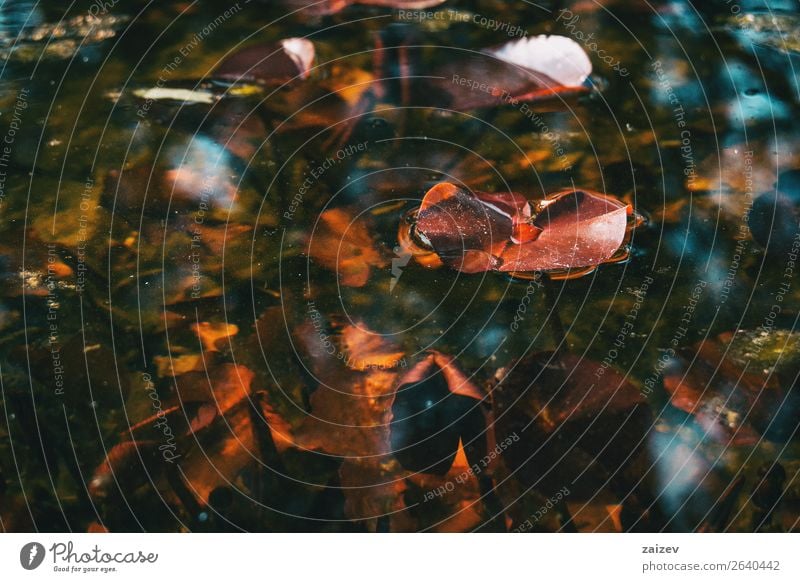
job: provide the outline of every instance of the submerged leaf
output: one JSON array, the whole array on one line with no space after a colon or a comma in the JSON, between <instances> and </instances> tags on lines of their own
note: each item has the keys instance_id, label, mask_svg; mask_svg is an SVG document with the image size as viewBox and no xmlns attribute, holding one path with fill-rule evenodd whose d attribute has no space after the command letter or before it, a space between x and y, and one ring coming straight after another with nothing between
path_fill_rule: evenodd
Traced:
<instances>
[{"instance_id":1,"label":"submerged leaf","mask_svg":"<svg viewBox=\"0 0 800 582\"><path fill-rule=\"evenodd\" d=\"M517 434L520 440L504 452L506 463L526 486L536 488L547 496L556 492L566 483L575 488L574 495L597 496L597 483L605 483L618 498L647 507L650 501L644 481L650 464L645 458L647 434L651 425L650 409L640 391L616 370L573 354L544 352L532 354L497 372L497 386L492 390L497 430L497 441Z\"/></svg>"},{"instance_id":2,"label":"submerged leaf","mask_svg":"<svg viewBox=\"0 0 800 582\"><path fill-rule=\"evenodd\" d=\"M735 357L740 349L735 335L729 347L716 340L705 340L693 349L675 357L664 375L664 387L670 395L672 405L692 415L708 437L717 442L733 445L754 445L764 437L779 441L794 433L798 424L796 413L797 397L791 389L791 380L783 383L778 375L768 368L749 364L763 342L753 343L747 362ZM794 372L784 371L783 377L794 378L797 371L795 366Z\"/></svg>"},{"instance_id":3,"label":"submerged leaf","mask_svg":"<svg viewBox=\"0 0 800 582\"><path fill-rule=\"evenodd\" d=\"M341 331L341 341L342 349L347 358L347 365L354 370L364 371L372 368L389 369L404 364L402 351L397 346L380 335L368 329L361 323L357 325L348 325Z\"/></svg>"},{"instance_id":4,"label":"submerged leaf","mask_svg":"<svg viewBox=\"0 0 800 582\"><path fill-rule=\"evenodd\" d=\"M483 393L455 367L451 359L437 352L433 352L411 369L399 380L392 409L391 440L393 454L407 470L444 475L453 464L460 442L469 443L468 454L480 444L474 442L485 432L486 424L480 404L484 397Z\"/></svg>"}]
</instances>

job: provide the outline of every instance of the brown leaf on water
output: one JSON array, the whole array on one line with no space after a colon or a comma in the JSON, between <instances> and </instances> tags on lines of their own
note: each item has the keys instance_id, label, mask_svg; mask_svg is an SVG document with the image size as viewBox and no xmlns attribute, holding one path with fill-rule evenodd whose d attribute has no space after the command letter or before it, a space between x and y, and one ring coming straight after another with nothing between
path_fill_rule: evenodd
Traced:
<instances>
[{"instance_id":1,"label":"brown leaf on water","mask_svg":"<svg viewBox=\"0 0 800 582\"><path fill-rule=\"evenodd\" d=\"M597 193L585 190L576 190L559 193L549 196L544 207L533 220L532 225L535 229L540 229L540 234L532 241L517 245L509 245L504 250L500 270L505 272L561 270L599 265L610 260L621 247L626 235L629 206L619 200Z\"/></svg>"},{"instance_id":2,"label":"brown leaf on water","mask_svg":"<svg viewBox=\"0 0 800 582\"><path fill-rule=\"evenodd\" d=\"M664 375L664 387L670 395L673 406L693 415L707 437L721 443L733 445L752 445L758 443L769 431L779 432L782 427L773 422L784 406L788 409L785 392L777 376L751 367L743 367L728 357L728 350L716 340L705 340L690 350L686 350L674 359Z\"/></svg>"},{"instance_id":3,"label":"brown leaf on water","mask_svg":"<svg viewBox=\"0 0 800 582\"><path fill-rule=\"evenodd\" d=\"M327 269L334 271L338 274L341 284L353 287L363 287L369 279L371 268L386 266L387 262L378 250L363 218L356 218L344 208L335 208L326 211L321 215L318 226L308 239L308 255L315 261Z\"/></svg>"},{"instance_id":4,"label":"brown leaf on water","mask_svg":"<svg viewBox=\"0 0 800 582\"><path fill-rule=\"evenodd\" d=\"M446 265L467 273L475 273L500 268L500 256L505 247L509 245L514 231L514 224L523 206L515 204L497 206L493 200L484 200L485 193L474 193L453 184L444 182L432 187L424 197L416 218L416 229L422 240L429 244ZM523 199L524 206L530 208Z\"/></svg>"},{"instance_id":5,"label":"brown leaf on water","mask_svg":"<svg viewBox=\"0 0 800 582\"><path fill-rule=\"evenodd\" d=\"M237 325L226 322L201 322L198 324L192 324L191 328L197 335L201 341L206 352L214 352L219 351L219 347L223 344L223 340L228 340L237 334L239 330Z\"/></svg>"},{"instance_id":6,"label":"brown leaf on water","mask_svg":"<svg viewBox=\"0 0 800 582\"><path fill-rule=\"evenodd\" d=\"M569 353L542 352L532 354L498 372L498 383L492 391L498 441L516 434L520 440L504 450L503 457L507 465L525 485L536 487L546 498L569 484L571 501L580 497L589 499L598 494L598 483L606 483L617 499L638 499L640 506L647 507L652 500L645 485L650 464L647 455L647 437L651 424L651 411L640 391L615 369Z\"/></svg>"}]
</instances>

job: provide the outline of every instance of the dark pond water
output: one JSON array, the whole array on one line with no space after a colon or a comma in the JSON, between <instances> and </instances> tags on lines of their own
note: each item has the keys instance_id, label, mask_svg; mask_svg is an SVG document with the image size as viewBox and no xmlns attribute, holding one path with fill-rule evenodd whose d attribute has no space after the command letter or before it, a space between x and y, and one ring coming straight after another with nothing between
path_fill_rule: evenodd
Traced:
<instances>
[{"instance_id":1,"label":"dark pond water","mask_svg":"<svg viewBox=\"0 0 800 582\"><path fill-rule=\"evenodd\" d=\"M556 531L792 531L800 515L798 424L800 221L799 94L800 5L795 1L611 2L446 1L423 12L358 4L320 15L296 2L27 2L6 0L0 7L0 521L1 530L222 531ZM596 191L627 203L640 221L614 260L582 272L519 276L490 271L469 274L440 265L435 255L409 243L410 222L426 191L443 180L480 192L517 192L533 202L569 188ZM401 79L449 67L475 82L499 82L502 66L478 67L476 52L540 34L569 36L586 52L594 68L576 97L474 108L447 107L441 85L409 85ZM248 46L270 55L282 38L313 42L314 59L309 72L233 82L219 74L220 62Z\"/></svg>"}]
</instances>

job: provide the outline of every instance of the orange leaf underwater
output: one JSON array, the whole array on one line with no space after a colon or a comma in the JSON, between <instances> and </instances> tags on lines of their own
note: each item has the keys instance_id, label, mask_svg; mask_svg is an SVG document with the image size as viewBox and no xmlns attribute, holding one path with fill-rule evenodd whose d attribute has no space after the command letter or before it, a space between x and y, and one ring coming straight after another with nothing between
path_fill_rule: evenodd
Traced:
<instances>
[{"instance_id":1,"label":"orange leaf underwater","mask_svg":"<svg viewBox=\"0 0 800 582\"><path fill-rule=\"evenodd\" d=\"M549 197L538 204L538 212L534 213L530 203L518 194L471 192L449 183L440 183L427 192L417 215L416 232L419 239L436 253L447 266L470 274L490 270L506 272L553 271L596 266L613 259L622 246L628 229L629 205L611 197L587 190L562 191Z\"/></svg>"}]
</instances>

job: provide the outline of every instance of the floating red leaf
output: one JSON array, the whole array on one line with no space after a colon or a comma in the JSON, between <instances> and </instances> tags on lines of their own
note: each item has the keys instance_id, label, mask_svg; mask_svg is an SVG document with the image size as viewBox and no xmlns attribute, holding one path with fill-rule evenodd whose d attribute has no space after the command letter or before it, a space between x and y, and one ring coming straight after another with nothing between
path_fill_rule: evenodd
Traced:
<instances>
[{"instance_id":1,"label":"floating red leaf","mask_svg":"<svg viewBox=\"0 0 800 582\"><path fill-rule=\"evenodd\" d=\"M421 241L432 248L447 266L469 273L495 270L507 272L564 270L598 265L611 259L620 248L626 236L629 206L613 198L584 190L560 192L540 203L538 215L531 219L531 206L522 196L512 193L491 194L467 191L447 182L434 187L426 194L417 216L416 231Z\"/></svg>"}]
</instances>

